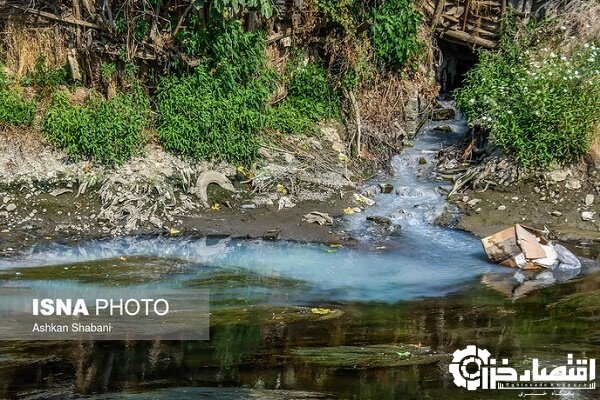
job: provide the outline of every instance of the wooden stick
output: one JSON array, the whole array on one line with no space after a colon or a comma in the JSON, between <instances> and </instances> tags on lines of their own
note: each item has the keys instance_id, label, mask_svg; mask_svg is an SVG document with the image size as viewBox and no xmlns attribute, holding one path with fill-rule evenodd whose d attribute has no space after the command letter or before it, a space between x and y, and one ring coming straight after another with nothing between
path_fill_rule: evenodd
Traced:
<instances>
[{"instance_id":1,"label":"wooden stick","mask_svg":"<svg viewBox=\"0 0 600 400\"><path fill-rule=\"evenodd\" d=\"M497 45L495 41L490 40L481 38L462 31L446 30L440 30L440 37L451 41L455 41L460 44L466 45L471 44L477 45L488 48L495 48Z\"/></svg>"},{"instance_id":2,"label":"wooden stick","mask_svg":"<svg viewBox=\"0 0 600 400\"><path fill-rule=\"evenodd\" d=\"M16 5L12 5L12 7L31 14L40 16L48 19L66 23L95 29L100 30L105 30L106 28L102 26L85 21L67 17L64 18L55 14L50 13L42 11L32 9Z\"/></svg>"},{"instance_id":3,"label":"wooden stick","mask_svg":"<svg viewBox=\"0 0 600 400\"><path fill-rule=\"evenodd\" d=\"M438 1L434 15L432 21L431 27L435 28L437 26L439 19L442 14L443 9L445 5L445 0L438 0Z\"/></svg>"},{"instance_id":4,"label":"wooden stick","mask_svg":"<svg viewBox=\"0 0 600 400\"><path fill-rule=\"evenodd\" d=\"M172 35L174 37L176 36L179 31L182 27L185 20L185 19L193 6L194 2L190 0L190 3L183 13L179 19L178 23Z\"/></svg>"},{"instance_id":5,"label":"wooden stick","mask_svg":"<svg viewBox=\"0 0 600 400\"><path fill-rule=\"evenodd\" d=\"M357 128L357 152L359 159L361 156L361 123L360 110L355 96L352 90L348 91L348 92L354 111L355 121Z\"/></svg>"},{"instance_id":6,"label":"wooden stick","mask_svg":"<svg viewBox=\"0 0 600 400\"><path fill-rule=\"evenodd\" d=\"M470 10L471 0L467 0L465 8L465 12L463 16L464 18L463 20L462 31L465 31L465 27L466 28Z\"/></svg>"},{"instance_id":7,"label":"wooden stick","mask_svg":"<svg viewBox=\"0 0 600 400\"><path fill-rule=\"evenodd\" d=\"M73 8L73 13L76 20L81 20L81 15L80 4L79 0L72 0ZM81 26L77 25L75 25L76 46L79 50L81 47Z\"/></svg>"}]
</instances>

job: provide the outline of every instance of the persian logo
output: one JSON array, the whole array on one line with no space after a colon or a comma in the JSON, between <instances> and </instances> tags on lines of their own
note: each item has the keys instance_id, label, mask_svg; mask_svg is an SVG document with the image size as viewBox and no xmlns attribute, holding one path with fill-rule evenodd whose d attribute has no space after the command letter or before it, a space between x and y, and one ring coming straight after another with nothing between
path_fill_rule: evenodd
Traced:
<instances>
[{"instance_id":1,"label":"persian logo","mask_svg":"<svg viewBox=\"0 0 600 400\"><path fill-rule=\"evenodd\" d=\"M574 360L572 354L568 354L566 363L556 366L548 371L549 368L540 368L539 362L537 358L532 359L532 369L524 370L522 374L518 374L516 370L508 366L508 359L502 359L498 367L496 359L490 357L490 353L485 349L480 349L473 345L469 345L464 350L456 350L453 354L453 359L449 367L449 372L453 375L456 386L465 388L470 391L474 391L478 389L539 389L572 390L595 389L595 359L582 359Z\"/></svg>"},{"instance_id":2,"label":"persian logo","mask_svg":"<svg viewBox=\"0 0 600 400\"><path fill-rule=\"evenodd\" d=\"M481 371L483 365L488 365L490 354L486 349L481 350L473 345L469 345L465 350L456 350L453 354L453 360L449 367L449 372L453 374L454 378L454 383L459 387L463 387L469 390L476 390L481 384Z\"/></svg>"}]
</instances>

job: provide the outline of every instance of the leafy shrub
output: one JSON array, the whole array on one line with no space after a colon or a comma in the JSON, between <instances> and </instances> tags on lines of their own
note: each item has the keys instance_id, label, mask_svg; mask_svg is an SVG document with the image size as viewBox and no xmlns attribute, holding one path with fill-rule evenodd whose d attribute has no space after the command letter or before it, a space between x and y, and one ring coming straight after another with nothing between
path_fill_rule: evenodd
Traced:
<instances>
[{"instance_id":1,"label":"leafy shrub","mask_svg":"<svg viewBox=\"0 0 600 400\"><path fill-rule=\"evenodd\" d=\"M373 17L374 22L371 28L371 37L377 53L383 60L392 65L398 67L403 67L411 58L415 56L422 47L417 38L417 29L424 17L414 8L414 0L387 0L378 8L374 12Z\"/></svg>"},{"instance_id":2,"label":"leafy shrub","mask_svg":"<svg viewBox=\"0 0 600 400\"><path fill-rule=\"evenodd\" d=\"M144 142L143 130L148 122L150 106L147 96L138 88L132 93L120 93L110 100L105 100L97 96L92 96L85 105L75 105L70 103L66 92L56 92L52 97L43 121L43 130L48 140L67 151L72 157L89 156L104 164L113 165L121 163L139 151Z\"/></svg>"},{"instance_id":3,"label":"leafy shrub","mask_svg":"<svg viewBox=\"0 0 600 400\"><path fill-rule=\"evenodd\" d=\"M553 162L568 162L576 160L589 149L594 128L600 121L600 68L600 50L595 44L585 43L576 48L571 55L559 54L547 49L526 49L525 45L505 42L500 52L482 51L478 65L467 76L465 86L456 93L457 104L471 121L479 121L490 130L492 140L501 148L515 155L517 160L524 166L546 166Z\"/></svg>"},{"instance_id":4,"label":"leafy shrub","mask_svg":"<svg viewBox=\"0 0 600 400\"><path fill-rule=\"evenodd\" d=\"M286 134L299 134L310 133L316 129L316 122L328 118L339 118L341 114L341 100L338 93L333 89L327 77L327 70L321 66L313 63L301 68L296 67L289 84L288 94L282 103L270 109L268 115L267 128Z\"/></svg>"},{"instance_id":5,"label":"leafy shrub","mask_svg":"<svg viewBox=\"0 0 600 400\"><path fill-rule=\"evenodd\" d=\"M8 78L4 72L4 67L0 63L0 123L6 123L19 126L31 126L34 120L37 104L34 100L26 100L16 88L10 88Z\"/></svg>"},{"instance_id":6,"label":"leafy shrub","mask_svg":"<svg viewBox=\"0 0 600 400\"><path fill-rule=\"evenodd\" d=\"M223 20L222 24L211 26L204 31L186 38L187 51L195 55L202 55L206 63L197 67L193 73L180 77L167 77L159 85L157 91L157 106L159 114L158 129L159 137L165 148L198 159L220 159L247 165L253 160L259 147L258 135L265 125L265 102L274 87L273 72L267 68L264 37L261 33L245 32L239 22Z\"/></svg>"},{"instance_id":7,"label":"leafy shrub","mask_svg":"<svg viewBox=\"0 0 600 400\"><path fill-rule=\"evenodd\" d=\"M41 94L48 94L53 89L61 85L65 85L70 83L70 73L69 68L66 64L59 68L55 68L45 65L45 57L40 57L37 61L33 72L29 73L21 79L21 84L34 87L41 91Z\"/></svg>"}]
</instances>

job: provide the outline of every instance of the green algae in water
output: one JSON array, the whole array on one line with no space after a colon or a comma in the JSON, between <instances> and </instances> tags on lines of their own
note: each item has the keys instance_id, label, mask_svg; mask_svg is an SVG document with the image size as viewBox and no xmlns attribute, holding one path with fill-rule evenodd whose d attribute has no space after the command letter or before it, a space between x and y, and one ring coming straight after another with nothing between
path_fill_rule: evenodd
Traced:
<instances>
[{"instance_id":1,"label":"green algae in water","mask_svg":"<svg viewBox=\"0 0 600 400\"><path fill-rule=\"evenodd\" d=\"M272 324L288 324L303 321L325 321L338 318L344 314L342 310L338 309L330 309L328 313L322 314L314 312L312 308L293 306L276 306L259 305L240 308L241 307L219 309L211 312L210 319L211 326L232 325L232 324L241 325L255 324L259 325Z\"/></svg>"},{"instance_id":2,"label":"green algae in water","mask_svg":"<svg viewBox=\"0 0 600 400\"><path fill-rule=\"evenodd\" d=\"M365 368L371 368L394 367L431 364L450 360L450 356L446 354L437 354L432 352L430 348L413 345L398 345L394 344L391 345L345 346L306 348L296 349L292 350L291 354L306 363L329 367L358 369Z\"/></svg>"},{"instance_id":3,"label":"green algae in water","mask_svg":"<svg viewBox=\"0 0 600 400\"><path fill-rule=\"evenodd\" d=\"M172 274L184 272L186 264L172 260L159 259L143 257L133 257L133 258L97 260L99 261L74 263L66 265L31 267L24 267L5 270L0 270L0 280L23 281L47 281L70 280L87 284L95 284L103 286L126 286L154 282L160 282Z\"/></svg>"}]
</instances>

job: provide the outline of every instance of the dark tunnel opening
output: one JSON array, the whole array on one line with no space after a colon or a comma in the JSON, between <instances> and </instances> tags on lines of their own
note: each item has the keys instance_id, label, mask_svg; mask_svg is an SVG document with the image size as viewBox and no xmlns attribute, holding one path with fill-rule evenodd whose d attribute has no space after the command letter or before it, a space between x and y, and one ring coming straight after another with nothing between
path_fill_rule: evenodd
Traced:
<instances>
[{"instance_id":1,"label":"dark tunnel opening","mask_svg":"<svg viewBox=\"0 0 600 400\"><path fill-rule=\"evenodd\" d=\"M477 52L466 46L450 42L443 39L438 39L438 45L439 51L436 75L440 86L440 95L451 95L454 90L462 86L466 75L477 63L478 59Z\"/></svg>"}]
</instances>

